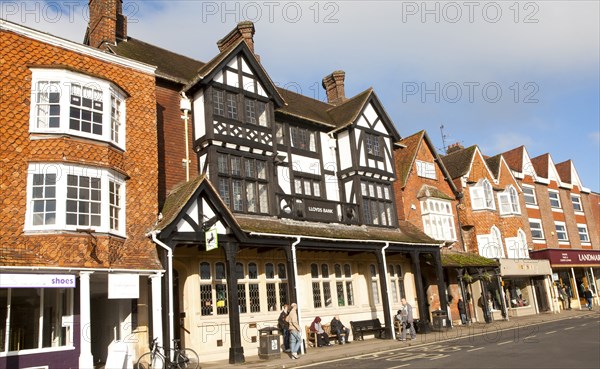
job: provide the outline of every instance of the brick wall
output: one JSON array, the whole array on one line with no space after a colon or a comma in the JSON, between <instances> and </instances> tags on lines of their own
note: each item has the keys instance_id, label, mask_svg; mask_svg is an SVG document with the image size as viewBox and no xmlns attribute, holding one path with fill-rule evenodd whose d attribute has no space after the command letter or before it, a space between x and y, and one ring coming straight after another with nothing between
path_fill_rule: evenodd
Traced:
<instances>
[{"instance_id":1,"label":"brick wall","mask_svg":"<svg viewBox=\"0 0 600 369\"><path fill-rule=\"evenodd\" d=\"M0 265L22 265L133 268L158 268L155 247L145 234L150 230L157 217L157 149L155 81L154 76L41 42L6 31L0 31L0 47L3 51L3 61L0 65L0 115L4 118L0 130L2 140L0 189L2 193L0 211ZM126 227L127 239L103 235L72 234L58 233L28 235L23 233L25 220L27 175L28 163L40 161L67 162L114 169L126 174ZM29 130L31 79L32 75L28 66L59 66L112 81L129 94L126 103L126 152L122 151L104 143L73 137L67 138L59 136L38 140L31 140Z\"/></svg>"},{"instance_id":2,"label":"brick wall","mask_svg":"<svg viewBox=\"0 0 600 369\"><path fill-rule=\"evenodd\" d=\"M159 182L159 204L161 208L169 191L177 184L186 180L185 168L182 161L185 157L185 127L181 112L179 109L180 99L179 92L183 86L159 80L156 89L157 111L158 147L159 163L159 174L158 178ZM197 157L193 149L193 120L191 114L188 121L188 140L190 160L190 178L194 178L199 173Z\"/></svg>"},{"instance_id":3,"label":"brick wall","mask_svg":"<svg viewBox=\"0 0 600 369\"><path fill-rule=\"evenodd\" d=\"M600 195L596 193L592 193L588 194L582 193L581 200L582 198L582 203L586 216L589 235L592 243L592 249L599 250L600 248Z\"/></svg>"}]
</instances>

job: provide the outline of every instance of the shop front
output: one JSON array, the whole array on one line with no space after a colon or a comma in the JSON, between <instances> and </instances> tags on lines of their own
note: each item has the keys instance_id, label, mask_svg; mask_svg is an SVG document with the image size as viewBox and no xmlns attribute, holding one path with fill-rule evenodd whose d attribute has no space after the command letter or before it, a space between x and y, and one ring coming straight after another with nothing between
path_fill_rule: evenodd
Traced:
<instances>
[{"instance_id":1,"label":"shop front","mask_svg":"<svg viewBox=\"0 0 600 369\"><path fill-rule=\"evenodd\" d=\"M502 278L502 289L509 318L519 316L532 315L555 310L553 302L556 294L552 287L552 283L551 279L552 271L550 264L547 260L515 259L499 259Z\"/></svg>"},{"instance_id":2,"label":"shop front","mask_svg":"<svg viewBox=\"0 0 600 369\"><path fill-rule=\"evenodd\" d=\"M547 249L543 250L530 252L531 259L545 259L549 261L553 272L553 279L557 286L564 286L568 295L571 300L571 307L581 309L585 307L586 303L584 296L585 291L589 288L594 296L594 304L597 306L599 302L598 293L600 282L600 250L581 250L559 249Z\"/></svg>"}]
</instances>

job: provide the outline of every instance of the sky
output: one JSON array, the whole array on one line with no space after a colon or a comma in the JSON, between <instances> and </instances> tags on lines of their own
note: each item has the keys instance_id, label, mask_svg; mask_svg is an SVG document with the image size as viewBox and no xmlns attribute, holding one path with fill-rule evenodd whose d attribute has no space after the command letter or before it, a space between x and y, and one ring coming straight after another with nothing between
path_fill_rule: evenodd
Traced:
<instances>
[{"instance_id":1,"label":"sky","mask_svg":"<svg viewBox=\"0 0 600 369\"><path fill-rule=\"evenodd\" d=\"M600 1L270 1L134 1L124 0L123 11L128 18L128 35L175 52L206 62L218 53L216 42L230 31L239 21L249 20L255 23L255 50L271 79L278 85L321 100L326 100L321 79L335 70L346 71L346 96L351 97L372 86L401 136L406 137L425 128L441 155L448 145L458 142L464 146L478 145L484 154L490 156L524 145L532 158L549 152L555 164L572 159L584 186L600 193ZM88 19L87 1L14 1L0 0L0 18L82 43Z\"/></svg>"}]
</instances>

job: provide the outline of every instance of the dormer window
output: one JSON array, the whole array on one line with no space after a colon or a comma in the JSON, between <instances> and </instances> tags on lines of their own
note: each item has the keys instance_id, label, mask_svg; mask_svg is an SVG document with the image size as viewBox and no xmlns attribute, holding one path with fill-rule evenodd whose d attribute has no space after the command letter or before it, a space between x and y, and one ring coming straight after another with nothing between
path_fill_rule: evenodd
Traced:
<instances>
[{"instance_id":1,"label":"dormer window","mask_svg":"<svg viewBox=\"0 0 600 369\"><path fill-rule=\"evenodd\" d=\"M513 186L509 186L504 192L498 194L498 198L500 209L500 214L504 215L509 214L516 214L516 215L520 214L520 209L518 201L518 196L517 192Z\"/></svg>"},{"instance_id":2,"label":"dormer window","mask_svg":"<svg viewBox=\"0 0 600 369\"><path fill-rule=\"evenodd\" d=\"M470 193L472 205L473 210L480 210L482 209L495 210L495 206L492 187L490 183L487 179L483 179L474 186L470 188Z\"/></svg>"}]
</instances>

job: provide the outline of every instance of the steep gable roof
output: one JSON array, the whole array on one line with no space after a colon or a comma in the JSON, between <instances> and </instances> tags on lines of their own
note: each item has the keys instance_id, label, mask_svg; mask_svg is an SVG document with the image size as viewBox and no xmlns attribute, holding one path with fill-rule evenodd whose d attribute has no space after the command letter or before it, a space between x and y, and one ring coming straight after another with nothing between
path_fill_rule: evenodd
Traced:
<instances>
[{"instance_id":1,"label":"steep gable roof","mask_svg":"<svg viewBox=\"0 0 600 369\"><path fill-rule=\"evenodd\" d=\"M548 178L548 173L550 157L548 153L547 153L531 159L531 161L536 173L540 176L544 178Z\"/></svg>"},{"instance_id":2,"label":"steep gable roof","mask_svg":"<svg viewBox=\"0 0 600 369\"><path fill-rule=\"evenodd\" d=\"M394 160L396 165L397 175L398 176L397 180L401 188L405 187L407 183L409 175L413 167L420 144L424 137L425 133L424 129L410 136L403 138L399 143L403 145L403 148L395 150L394 155Z\"/></svg>"},{"instance_id":3,"label":"steep gable roof","mask_svg":"<svg viewBox=\"0 0 600 369\"><path fill-rule=\"evenodd\" d=\"M523 158L525 146L520 146L513 149L502 153L509 167L513 170L517 172L522 172L523 166Z\"/></svg>"},{"instance_id":4,"label":"steep gable roof","mask_svg":"<svg viewBox=\"0 0 600 369\"><path fill-rule=\"evenodd\" d=\"M588 188L584 187L579 176L574 164L570 159L563 162L556 164L555 167L559 175L562 182L570 184L579 187L580 191L589 193L591 190Z\"/></svg>"},{"instance_id":5,"label":"steep gable roof","mask_svg":"<svg viewBox=\"0 0 600 369\"><path fill-rule=\"evenodd\" d=\"M331 120L335 125L339 129L345 128L355 122L369 100L369 99L373 93L373 88L368 88L368 89L345 101L339 105L331 108L327 111Z\"/></svg>"},{"instance_id":6,"label":"steep gable roof","mask_svg":"<svg viewBox=\"0 0 600 369\"><path fill-rule=\"evenodd\" d=\"M193 93L197 86L207 83L233 58L238 54L242 54L245 58L258 77L263 83L265 90L267 90L276 103L276 107L283 106L285 102L279 92L274 83L257 59L255 55L249 48L247 44L243 39L239 39L226 49L222 51L197 71L196 75L184 86L183 91Z\"/></svg>"},{"instance_id":7,"label":"steep gable roof","mask_svg":"<svg viewBox=\"0 0 600 369\"><path fill-rule=\"evenodd\" d=\"M492 157L486 157L485 160L487 165L495 179L498 179L500 175L500 166L502 157L501 153L497 155Z\"/></svg>"},{"instance_id":8,"label":"steep gable roof","mask_svg":"<svg viewBox=\"0 0 600 369\"><path fill-rule=\"evenodd\" d=\"M183 84L194 76L198 70L205 63L193 59L130 37L126 40L122 41L115 45L108 45L109 51L117 55L149 64L157 67L156 72L157 76Z\"/></svg>"},{"instance_id":9,"label":"steep gable roof","mask_svg":"<svg viewBox=\"0 0 600 369\"><path fill-rule=\"evenodd\" d=\"M476 151L478 146L474 145L467 148L455 151L442 157L443 163L451 177L453 179L459 178L468 174Z\"/></svg>"}]
</instances>

